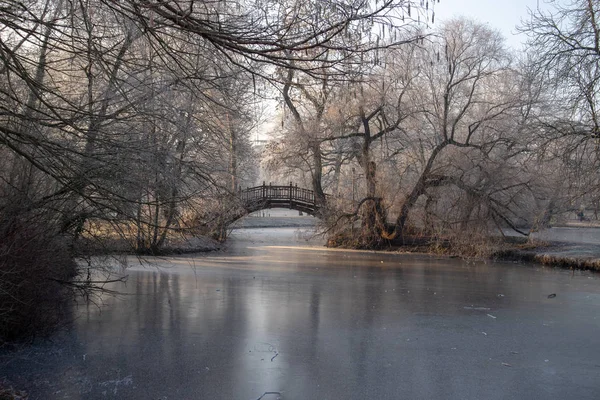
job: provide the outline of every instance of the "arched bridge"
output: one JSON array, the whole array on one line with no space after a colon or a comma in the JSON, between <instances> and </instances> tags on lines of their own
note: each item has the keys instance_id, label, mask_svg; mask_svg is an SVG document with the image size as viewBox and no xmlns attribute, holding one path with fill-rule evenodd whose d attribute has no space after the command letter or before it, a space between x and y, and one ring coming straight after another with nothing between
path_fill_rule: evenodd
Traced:
<instances>
[{"instance_id":1,"label":"arched bridge","mask_svg":"<svg viewBox=\"0 0 600 400\"><path fill-rule=\"evenodd\" d=\"M288 208L304 212L311 215L315 215L318 211L319 207L316 201L315 195L313 190L301 188L291 183L288 185L267 185L263 183L264 185L245 189L239 191L239 197L246 212L249 213L269 208Z\"/></svg>"}]
</instances>

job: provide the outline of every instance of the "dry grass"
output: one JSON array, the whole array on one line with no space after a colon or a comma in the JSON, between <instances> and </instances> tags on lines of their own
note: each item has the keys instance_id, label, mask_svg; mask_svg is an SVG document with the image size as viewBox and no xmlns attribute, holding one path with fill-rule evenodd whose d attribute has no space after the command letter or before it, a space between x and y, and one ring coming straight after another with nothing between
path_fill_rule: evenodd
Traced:
<instances>
[{"instance_id":1,"label":"dry grass","mask_svg":"<svg viewBox=\"0 0 600 400\"><path fill-rule=\"evenodd\" d=\"M600 271L600 259L596 258L582 257L568 257L546 254L534 254L532 260L544 265L561 267L565 268L589 270Z\"/></svg>"},{"instance_id":2,"label":"dry grass","mask_svg":"<svg viewBox=\"0 0 600 400\"><path fill-rule=\"evenodd\" d=\"M548 249L555 249L547 243L542 244L529 243L528 245L516 246L504 249L494 254L494 258L506 260L525 262L531 262L549 266L571 269L578 269L585 270L600 271L600 258L587 255L569 255L557 253L556 254L548 253Z\"/></svg>"}]
</instances>

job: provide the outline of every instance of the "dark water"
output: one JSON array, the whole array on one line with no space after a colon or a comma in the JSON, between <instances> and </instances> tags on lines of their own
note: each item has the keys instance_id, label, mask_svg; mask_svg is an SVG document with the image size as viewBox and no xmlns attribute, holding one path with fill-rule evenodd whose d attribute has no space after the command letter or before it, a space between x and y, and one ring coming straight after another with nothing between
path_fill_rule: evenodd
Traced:
<instances>
[{"instance_id":1,"label":"dark water","mask_svg":"<svg viewBox=\"0 0 600 400\"><path fill-rule=\"evenodd\" d=\"M519 264L497 264L420 256L331 251L309 244L290 229L250 230L252 239L238 231L239 240L225 253L155 260L155 267L131 267L127 285L116 285L123 295L105 298L103 306L78 307L76 323L68 332L0 358L0 377L31 394L31 399L257 399L266 392L281 393L265 395L264 399L600 399L600 276L589 272L572 272Z\"/></svg>"}]
</instances>

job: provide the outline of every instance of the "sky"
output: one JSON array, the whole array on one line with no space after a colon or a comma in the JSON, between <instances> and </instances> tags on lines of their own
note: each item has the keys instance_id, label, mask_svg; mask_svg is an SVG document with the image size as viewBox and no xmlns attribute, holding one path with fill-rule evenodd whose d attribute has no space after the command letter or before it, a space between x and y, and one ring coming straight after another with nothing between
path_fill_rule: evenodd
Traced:
<instances>
[{"instance_id":1,"label":"sky","mask_svg":"<svg viewBox=\"0 0 600 400\"><path fill-rule=\"evenodd\" d=\"M432 0L435 2L435 13L436 23L457 16L462 16L469 17L487 24L492 28L499 30L505 38L507 44L515 49L521 48L521 45L526 39L524 35L516 35L516 26L520 24L521 20L530 18L526 8L535 9L538 5L542 9L549 9L548 0L440 0L438 4L436 0Z\"/></svg>"}]
</instances>

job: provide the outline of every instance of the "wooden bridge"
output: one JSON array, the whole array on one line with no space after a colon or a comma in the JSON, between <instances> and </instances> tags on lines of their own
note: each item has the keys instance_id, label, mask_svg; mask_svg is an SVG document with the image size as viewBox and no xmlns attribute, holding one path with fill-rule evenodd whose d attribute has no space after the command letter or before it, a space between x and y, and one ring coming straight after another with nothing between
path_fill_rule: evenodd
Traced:
<instances>
[{"instance_id":1,"label":"wooden bridge","mask_svg":"<svg viewBox=\"0 0 600 400\"><path fill-rule=\"evenodd\" d=\"M267 185L264 183L260 186L244 189L239 191L239 197L246 212L249 213L270 208L288 208L304 212L311 215L315 215L318 211L319 207L317 204L314 191L307 189L301 188L291 183L288 185Z\"/></svg>"}]
</instances>

